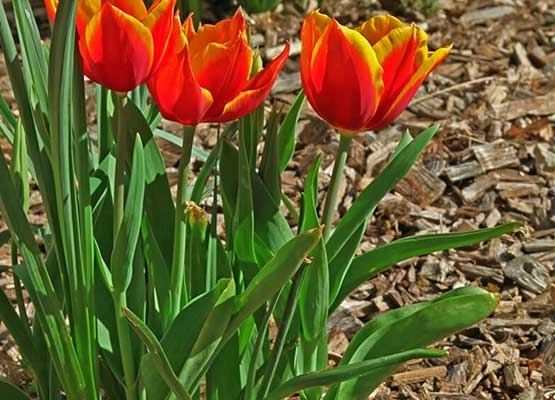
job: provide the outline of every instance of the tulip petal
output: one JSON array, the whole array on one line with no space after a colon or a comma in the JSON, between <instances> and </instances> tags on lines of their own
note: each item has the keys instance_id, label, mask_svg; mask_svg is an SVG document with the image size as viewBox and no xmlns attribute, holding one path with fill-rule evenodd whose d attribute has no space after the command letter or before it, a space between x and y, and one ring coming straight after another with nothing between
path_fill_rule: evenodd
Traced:
<instances>
[{"instance_id":1,"label":"tulip petal","mask_svg":"<svg viewBox=\"0 0 555 400\"><path fill-rule=\"evenodd\" d=\"M302 45L300 59L300 65L301 71L303 68L305 73L301 72L301 79L304 79L310 76L310 66L312 59L312 55L316 44L331 20L329 17L316 11L313 11L306 17L303 23L300 36ZM303 81L303 86L308 86L308 82Z\"/></svg>"},{"instance_id":2,"label":"tulip petal","mask_svg":"<svg viewBox=\"0 0 555 400\"><path fill-rule=\"evenodd\" d=\"M391 122L406 108L426 77L445 59L451 50L451 46L441 48L435 51L431 56L426 58L420 67L412 76L410 80L406 83L404 87L394 100L388 104L384 104L384 107L381 106L378 112L381 116L381 121L373 121L373 125L370 125L366 128L369 130L381 127Z\"/></svg>"},{"instance_id":3,"label":"tulip petal","mask_svg":"<svg viewBox=\"0 0 555 400\"><path fill-rule=\"evenodd\" d=\"M101 11L94 16L87 26L84 37L80 37L79 45L83 61L84 72L93 80L113 90L124 92L131 90L143 82L148 75L153 61L153 42L151 32L139 21L106 2L102 7Z\"/></svg>"},{"instance_id":4,"label":"tulip petal","mask_svg":"<svg viewBox=\"0 0 555 400\"><path fill-rule=\"evenodd\" d=\"M109 2L115 7L127 14L141 21L147 16L147 10L143 2L144 1L130 0L103 0Z\"/></svg>"},{"instance_id":5,"label":"tulip petal","mask_svg":"<svg viewBox=\"0 0 555 400\"><path fill-rule=\"evenodd\" d=\"M210 43L199 53L194 55L191 61L193 72L201 86L211 92L214 102L209 113L211 115L217 115L221 114L226 104L233 99L238 96L244 87L249 77L252 64L252 58L251 49L242 37L238 37L229 47L218 43ZM202 33L200 31L194 39L201 37Z\"/></svg>"},{"instance_id":6,"label":"tulip petal","mask_svg":"<svg viewBox=\"0 0 555 400\"><path fill-rule=\"evenodd\" d=\"M380 15L371 18L355 29L365 37L372 46L395 29L401 27L406 26L403 22L396 18L390 15Z\"/></svg>"},{"instance_id":7,"label":"tulip petal","mask_svg":"<svg viewBox=\"0 0 555 400\"><path fill-rule=\"evenodd\" d=\"M365 122L373 116L384 87L381 78L383 71L377 60L375 52L365 38L356 31L340 26L335 20L331 20L324 32L316 44L309 67L303 66L300 73L309 74L302 79L307 83L307 97L314 110L324 119L333 126L342 130L352 132L360 131L364 126Z\"/></svg>"},{"instance_id":8,"label":"tulip petal","mask_svg":"<svg viewBox=\"0 0 555 400\"><path fill-rule=\"evenodd\" d=\"M85 33L86 27L95 14L97 14L100 10L102 5L100 0L80 0L77 5L76 18L76 24L77 30L80 35L84 35ZM58 3L58 1L55 2Z\"/></svg>"},{"instance_id":9,"label":"tulip petal","mask_svg":"<svg viewBox=\"0 0 555 400\"><path fill-rule=\"evenodd\" d=\"M232 18L222 20L215 24L216 25L207 24L200 27L194 39L190 44L190 52L193 57L198 53L203 51L210 43L229 44L230 42L234 42L239 35L243 37L246 42L248 42L248 38L246 28L246 22L240 8L238 9Z\"/></svg>"},{"instance_id":10,"label":"tulip petal","mask_svg":"<svg viewBox=\"0 0 555 400\"><path fill-rule=\"evenodd\" d=\"M414 25L395 29L373 46L380 64L383 68L384 95L381 100L380 111L389 106L406 85L419 67L416 61L416 55L420 49L424 50L427 54L427 37L424 31Z\"/></svg>"},{"instance_id":11,"label":"tulip petal","mask_svg":"<svg viewBox=\"0 0 555 400\"><path fill-rule=\"evenodd\" d=\"M148 87L163 116L168 119L180 122L185 125L195 125L201 122L205 114L213 102L213 98L209 91L201 87L193 75L190 61L189 50L186 46L180 54L171 54L165 57L165 61L156 72L156 73L149 78L147 82Z\"/></svg>"},{"instance_id":12,"label":"tulip petal","mask_svg":"<svg viewBox=\"0 0 555 400\"><path fill-rule=\"evenodd\" d=\"M182 27L182 31L185 38L190 42L196 35L196 31L194 25L194 21L192 17L193 15L194 14L190 13L183 23ZM178 14L178 11L175 13Z\"/></svg>"},{"instance_id":13,"label":"tulip petal","mask_svg":"<svg viewBox=\"0 0 555 400\"><path fill-rule=\"evenodd\" d=\"M50 22L50 23L54 23L57 9L59 3L58 0L45 0L44 3Z\"/></svg>"},{"instance_id":14,"label":"tulip petal","mask_svg":"<svg viewBox=\"0 0 555 400\"><path fill-rule=\"evenodd\" d=\"M223 112L217 116L213 116L207 115L206 122L228 122L239 118L249 113L261 105L268 96L275 81L279 73L283 67L289 55L290 47L289 43L287 42L282 52L261 71L248 81L244 90L234 99L225 105Z\"/></svg>"},{"instance_id":15,"label":"tulip petal","mask_svg":"<svg viewBox=\"0 0 555 400\"><path fill-rule=\"evenodd\" d=\"M174 23L174 15L173 10L175 6L176 0L159 0L151 6L145 19L142 21L145 26L150 29L153 40L154 49L153 56L153 64L151 69L151 73L157 68L162 60L162 57L168 46L170 34Z\"/></svg>"}]
</instances>

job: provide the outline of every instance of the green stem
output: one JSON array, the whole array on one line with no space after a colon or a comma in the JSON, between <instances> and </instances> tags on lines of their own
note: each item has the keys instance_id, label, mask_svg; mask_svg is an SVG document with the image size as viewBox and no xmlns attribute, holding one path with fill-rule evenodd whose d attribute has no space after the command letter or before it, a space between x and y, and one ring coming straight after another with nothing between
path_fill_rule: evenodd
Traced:
<instances>
[{"instance_id":1,"label":"green stem","mask_svg":"<svg viewBox=\"0 0 555 400\"><path fill-rule=\"evenodd\" d=\"M326 242L331 232L331 228L335 211L339 186L343 173L352 137L341 134L336 156L336 158L332 174L330 183L325 202L322 218L322 222L324 225L323 238Z\"/></svg>"},{"instance_id":2,"label":"green stem","mask_svg":"<svg viewBox=\"0 0 555 400\"><path fill-rule=\"evenodd\" d=\"M116 98L117 128L116 158L115 173L114 202L114 227L113 232L114 238L116 238L123 220L125 199L125 169L127 154L128 135L127 128L128 119L127 98L118 94L114 97Z\"/></svg>"},{"instance_id":3,"label":"green stem","mask_svg":"<svg viewBox=\"0 0 555 400\"><path fill-rule=\"evenodd\" d=\"M279 332L267 365L264 374L259 393L263 394L258 398L265 399L270 391L270 390L283 350L295 311L297 305L303 274L307 267L307 264L303 264L294 277L287 300L284 311L282 321L279 328Z\"/></svg>"},{"instance_id":4,"label":"green stem","mask_svg":"<svg viewBox=\"0 0 555 400\"><path fill-rule=\"evenodd\" d=\"M283 203L286 207L289 212L296 223L298 223L300 219L300 215L296 208L295 207L294 203L289 199L289 197L282 192L281 195L281 199Z\"/></svg>"},{"instance_id":5,"label":"green stem","mask_svg":"<svg viewBox=\"0 0 555 400\"><path fill-rule=\"evenodd\" d=\"M186 223L184 218L185 208L185 202L187 199L187 188L195 127L193 126L185 126L183 132L181 155L178 172L178 182L175 215L174 235L171 277L172 309L172 319L178 314L182 306L182 298L187 299L186 286L184 281L185 275Z\"/></svg>"},{"instance_id":6,"label":"green stem","mask_svg":"<svg viewBox=\"0 0 555 400\"><path fill-rule=\"evenodd\" d=\"M114 194L114 211L113 232L114 242L117 237L122 224L124 215L125 193L125 170L127 154L128 136L127 122L128 117L127 110L127 104L128 100L126 96L116 95L117 140L116 149L115 181ZM123 311L127 306L126 291L115 288L113 296L115 311L117 331L124 375L126 398L128 400L137 400L135 381L136 375L129 328L125 317Z\"/></svg>"}]
</instances>

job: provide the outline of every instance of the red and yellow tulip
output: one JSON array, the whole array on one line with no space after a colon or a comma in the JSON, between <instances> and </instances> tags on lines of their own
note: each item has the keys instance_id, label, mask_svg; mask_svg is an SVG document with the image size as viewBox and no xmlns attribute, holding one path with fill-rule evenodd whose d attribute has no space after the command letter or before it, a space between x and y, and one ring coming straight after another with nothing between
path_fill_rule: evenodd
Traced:
<instances>
[{"instance_id":1,"label":"red and yellow tulip","mask_svg":"<svg viewBox=\"0 0 555 400\"><path fill-rule=\"evenodd\" d=\"M302 47L300 64L302 84L307 97L314 110L325 120L344 134L352 135L362 131L378 129L393 121L406 107L424 80L449 53L450 47L443 47L430 54L428 49L426 33L415 24L407 25L391 15L375 16L353 30L341 25L336 20L314 10L307 16L303 24L301 34Z\"/></svg>"},{"instance_id":2,"label":"red and yellow tulip","mask_svg":"<svg viewBox=\"0 0 555 400\"><path fill-rule=\"evenodd\" d=\"M175 0L155 0L148 10L141 0L78 0L76 21L78 37L78 45L82 61L84 73L92 80L110 89L121 92L126 92L145 82L148 77L158 66L167 46L169 35L172 29ZM44 0L49 17L53 22L59 0Z\"/></svg>"},{"instance_id":3,"label":"red and yellow tulip","mask_svg":"<svg viewBox=\"0 0 555 400\"><path fill-rule=\"evenodd\" d=\"M163 116L168 119L180 122L186 125L195 125L201 122L227 122L244 116L260 105L269 94L271 88L289 53L289 45L261 71L250 78L253 59L252 52L247 39L247 24L240 9L231 18L223 20L214 25L204 25L196 32L190 15L180 24L177 14L168 48L156 73L148 79L147 85Z\"/></svg>"}]
</instances>

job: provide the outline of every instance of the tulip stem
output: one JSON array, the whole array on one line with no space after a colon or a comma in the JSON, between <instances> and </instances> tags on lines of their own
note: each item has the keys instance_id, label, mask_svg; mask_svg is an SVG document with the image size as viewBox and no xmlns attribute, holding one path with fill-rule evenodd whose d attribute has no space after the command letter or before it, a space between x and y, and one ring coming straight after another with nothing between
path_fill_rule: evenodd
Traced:
<instances>
[{"instance_id":1,"label":"tulip stem","mask_svg":"<svg viewBox=\"0 0 555 400\"><path fill-rule=\"evenodd\" d=\"M185 126L183 132L181 155L178 171L178 182L175 211L175 217L173 250L171 276L172 310L171 320L176 317L183 305L183 299L186 303L188 297L187 288L184 281L185 277L186 224L185 217L185 203L187 199L187 188L189 173L195 126Z\"/></svg>"},{"instance_id":2,"label":"tulip stem","mask_svg":"<svg viewBox=\"0 0 555 400\"><path fill-rule=\"evenodd\" d=\"M326 242L331 232L331 227L336 206L339 187L348 154L348 150L353 137L341 134L336 156L336 158L334 166L328 191L326 196L323 214L322 217L322 223L324 224L323 239Z\"/></svg>"},{"instance_id":3,"label":"tulip stem","mask_svg":"<svg viewBox=\"0 0 555 400\"><path fill-rule=\"evenodd\" d=\"M125 193L125 168L127 159L128 131L128 99L126 95L120 94L114 95L115 101L117 124L116 158L115 173L114 204L113 237L115 242L123 222L124 215ZM117 331L124 375L126 398L128 400L137 400L135 381L136 373L132 350L130 333L127 321L123 314L123 310L127 305L126 290L119 287L114 287L113 297L114 303Z\"/></svg>"}]
</instances>

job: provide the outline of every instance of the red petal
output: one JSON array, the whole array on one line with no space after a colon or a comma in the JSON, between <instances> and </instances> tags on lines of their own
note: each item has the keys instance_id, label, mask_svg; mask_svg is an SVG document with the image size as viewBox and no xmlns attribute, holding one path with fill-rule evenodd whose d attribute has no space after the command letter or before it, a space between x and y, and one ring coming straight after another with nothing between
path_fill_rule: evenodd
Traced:
<instances>
[{"instance_id":1,"label":"red petal","mask_svg":"<svg viewBox=\"0 0 555 400\"><path fill-rule=\"evenodd\" d=\"M331 125L342 130L356 132L362 130L367 120L371 118L375 112L382 89L381 76L382 72L372 48L359 33L340 26L336 21L332 20L316 44L309 67L303 66L301 73L308 76L303 77L303 81L308 83L306 92L308 100L316 112Z\"/></svg>"},{"instance_id":2,"label":"red petal","mask_svg":"<svg viewBox=\"0 0 555 400\"><path fill-rule=\"evenodd\" d=\"M451 46L438 49L433 53L431 57L427 57L405 85L394 100L389 103L380 106L379 113L381 119L372 121L371 125L368 126L367 130L377 129L386 125L393 121L408 105L411 100L424 80L447 56L450 51ZM419 58L417 54L417 59ZM426 51L427 54L427 46Z\"/></svg>"},{"instance_id":3,"label":"red petal","mask_svg":"<svg viewBox=\"0 0 555 400\"><path fill-rule=\"evenodd\" d=\"M416 64L416 55L419 48L426 45L426 35L422 30L413 25L396 29L392 31L378 42L374 47L379 61L383 68L384 94L380 102L379 108L376 114L377 117L391 106L392 103L410 80L418 68Z\"/></svg>"},{"instance_id":4,"label":"red petal","mask_svg":"<svg viewBox=\"0 0 555 400\"><path fill-rule=\"evenodd\" d=\"M191 62L193 71L201 87L207 89L212 95L214 101L208 115L217 115L221 114L226 104L238 96L245 86L250 74L252 63L252 56L250 48L241 35L229 47L218 43L209 43L201 52L194 55ZM202 32L199 32L191 44L194 44L197 38L201 37Z\"/></svg>"},{"instance_id":5,"label":"red petal","mask_svg":"<svg viewBox=\"0 0 555 400\"><path fill-rule=\"evenodd\" d=\"M150 29L152 35L154 47L153 58L153 63L152 70L154 70L158 67L167 48L174 21L174 9L176 0L159 0L152 5L148 11L147 17L143 20L143 24Z\"/></svg>"},{"instance_id":6,"label":"red petal","mask_svg":"<svg viewBox=\"0 0 555 400\"><path fill-rule=\"evenodd\" d=\"M238 9L232 18L225 19L220 21L214 25L206 24L199 28L194 41L192 39L190 46L190 52L193 58L197 54L202 51L211 43L228 44L235 41L240 34L246 42L247 40L246 21L240 9Z\"/></svg>"},{"instance_id":7,"label":"red petal","mask_svg":"<svg viewBox=\"0 0 555 400\"><path fill-rule=\"evenodd\" d=\"M54 23L56 13L58 5L58 0L45 0L44 2L45 6L49 19L51 23Z\"/></svg>"},{"instance_id":8,"label":"red petal","mask_svg":"<svg viewBox=\"0 0 555 400\"><path fill-rule=\"evenodd\" d=\"M115 91L125 92L133 89L144 82L150 71L153 60L153 43L151 33L142 23L108 3L104 3L100 12L95 15L87 25L85 34L79 38L79 45L83 61L83 67L86 74L93 80Z\"/></svg>"},{"instance_id":9,"label":"red petal","mask_svg":"<svg viewBox=\"0 0 555 400\"><path fill-rule=\"evenodd\" d=\"M379 15L371 18L355 29L365 37L372 46L378 42L381 39L387 35L393 30L400 27L406 26L403 22L396 18L390 15Z\"/></svg>"},{"instance_id":10,"label":"red petal","mask_svg":"<svg viewBox=\"0 0 555 400\"><path fill-rule=\"evenodd\" d=\"M151 76L147 82L148 87L163 116L168 119L179 122L186 125L195 125L201 122L206 112L212 103L212 96L208 91L200 87L192 72L188 49L186 46L180 53L167 55L164 61L155 73Z\"/></svg>"},{"instance_id":11,"label":"red petal","mask_svg":"<svg viewBox=\"0 0 555 400\"><path fill-rule=\"evenodd\" d=\"M127 14L141 21L146 17L147 11L143 1L131 0L103 0L103 2L109 2L115 7Z\"/></svg>"},{"instance_id":12,"label":"red petal","mask_svg":"<svg viewBox=\"0 0 555 400\"><path fill-rule=\"evenodd\" d=\"M221 115L212 117L208 116L204 119L208 122L228 122L240 118L249 113L261 105L268 96L275 81L279 73L287 60L291 48L287 42L282 52L261 71L249 80L244 90L234 99L225 105L224 110Z\"/></svg>"}]
</instances>

